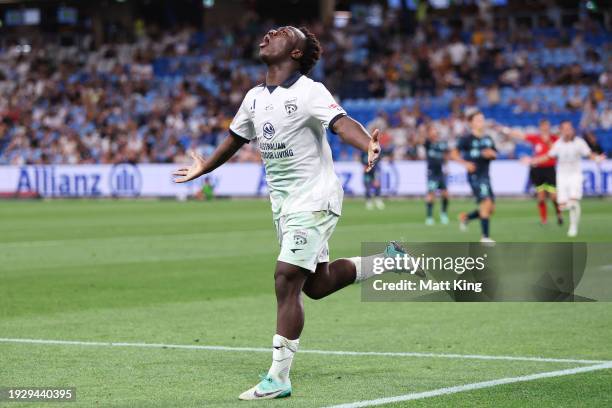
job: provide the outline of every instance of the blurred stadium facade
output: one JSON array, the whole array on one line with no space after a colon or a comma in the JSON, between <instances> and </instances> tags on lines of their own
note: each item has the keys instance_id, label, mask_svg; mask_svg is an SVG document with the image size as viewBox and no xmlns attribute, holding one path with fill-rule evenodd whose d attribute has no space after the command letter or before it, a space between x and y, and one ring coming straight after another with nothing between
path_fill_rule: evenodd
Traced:
<instances>
[{"instance_id":1,"label":"blurred stadium facade","mask_svg":"<svg viewBox=\"0 0 612 408\"><path fill-rule=\"evenodd\" d=\"M306 25L317 34L324 47L324 56L310 75L330 88L353 118L384 130L382 142L387 158L383 181L386 194L419 194L425 191L423 156L423 124L433 120L450 143L467 131L463 116L467 108L479 107L491 122L536 131L539 120L547 117L555 127L563 120L571 120L582 136L608 153L612 153L612 8L609 1L419 0L353 1L329 0L188 0L24 1L0 0L0 195L89 196L124 195L188 195L200 186L173 186L168 173L178 163L189 161L185 151L192 148L207 156L226 135L228 125L247 89L263 81L264 71L257 58L257 39L272 27L284 24ZM221 195L262 195L266 193L257 148L247 144L232 161L239 163L219 170L209 180ZM527 168L514 160L530 152L530 147L493 132L502 159L493 166L494 189L506 195L527 193ZM361 194L359 154L330 133L330 144L348 193ZM612 165L609 161L600 166L588 165L585 189L592 194L612 194ZM450 165L451 193L468 192L462 170Z\"/></svg>"}]
</instances>

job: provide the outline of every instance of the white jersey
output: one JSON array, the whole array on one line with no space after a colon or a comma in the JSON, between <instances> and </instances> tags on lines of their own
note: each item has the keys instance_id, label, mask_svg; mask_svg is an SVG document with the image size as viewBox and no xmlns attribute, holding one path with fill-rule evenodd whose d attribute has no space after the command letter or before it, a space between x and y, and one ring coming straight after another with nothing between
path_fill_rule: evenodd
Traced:
<instances>
[{"instance_id":1,"label":"white jersey","mask_svg":"<svg viewBox=\"0 0 612 408\"><path fill-rule=\"evenodd\" d=\"M299 212L329 210L338 215L341 214L343 194L342 186L334 170L331 151L326 135L326 129L346 113L336 102L324 85L296 72L279 87L255 86L246 95L230 126L230 133L248 140L256 140L264 163L274 219L287 214Z\"/></svg>"},{"instance_id":2,"label":"white jersey","mask_svg":"<svg viewBox=\"0 0 612 408\"><path fill-rule=\"evenodd\" d=\"M575 137L570 141L564 141L562 138L555 142L548 153L551 156L557 158L557 178L572 177L582 176L582 166L581 164L582 158L590 155L591 150L587 144L582 138Z\"/></svg>"}]
</instances>

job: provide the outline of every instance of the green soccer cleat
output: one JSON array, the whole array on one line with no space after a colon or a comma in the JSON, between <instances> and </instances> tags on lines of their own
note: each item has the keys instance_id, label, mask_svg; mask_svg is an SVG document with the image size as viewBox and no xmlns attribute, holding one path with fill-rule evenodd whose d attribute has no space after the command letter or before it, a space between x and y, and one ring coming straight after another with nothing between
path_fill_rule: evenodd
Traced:
<instances>
[{"instance_id":1,"label":"green soccer cleat","mask_svg":"<svg viewBox=\"0 0 612 408\"><path fill-rule=\"evenodd\" d=\"M394 258L397 256L403 257L405 254L412 258L412 255L407 252L400 244L395 241L390 241L387 245L383 253L384 257L389 258ZM426 272L420 267L414 274L421 277L426 277ZM396 270L395 273L400 273L405 272L402 270Z\"/></svg>"},{"instance_id":2,"label":"green soccer cleat","mask_svg":"<svg viewBox=\"0 0 612 408\"><path fill-rule=\"evenodd\" d=\"M384 251L384 256L388 258L394 258L399 255L399 256L403 256L406 252L400 244L395 241L390 241L387 245Z\"/></svg>"},{"instance_id":3,"label":"green soccer cleat","mask_svg":"<svg viewBox=\"0 0 612 408\"><path fill-rule=\"evenodd\" d=\"M258 400L279 398L283 398L291 396L292 390L291 383L289 382L284 384L277 381L267 375L265 376L259 376L263 379L257 385L239 395L239 400Z\"/></svg>"},{"instance_id":4,"label":"green soccer cleat","mask_svg":"<svg viewBox=\"0 0 612 408\"><path fill-rule=\"evenodd\" d=\"M433 226L435 223L434 219L431 217L427 217L429 218L426 218L425 224L428 226Z\"/></svg>"}]
</instances>

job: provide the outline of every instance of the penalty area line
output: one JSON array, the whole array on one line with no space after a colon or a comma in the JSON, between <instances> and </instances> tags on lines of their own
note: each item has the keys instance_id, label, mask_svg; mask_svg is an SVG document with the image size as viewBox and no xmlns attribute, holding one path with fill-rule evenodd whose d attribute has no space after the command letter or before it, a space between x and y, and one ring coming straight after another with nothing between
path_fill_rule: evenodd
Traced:
<instances>
[{"instance_id":1,"label":"penalty area line","mask_svg":"<svg viewBox=\"0 0 612 408\"><path fill-rule=\"evenodd\" d=\"M578 359L514 356L436 353L416 352L401 352L345 351L305 349L300 349L299 354L337 355L342 356L370 356L440 358L456 359L489 360L517 361L551 363L591 364L612 363L611 361ZM238 352L261 352L270 353L271 348L200 345L189 345L154 343L83 341L43 339L11 338L0 338L0 343L32 344L49 345L93 346L102 347L124 347L181 349Z\"/></svg>"},{"instance_id":2,"label":"penalty area line","mask_svg":"<svg viewBox=\"0 0 612 408\"><path fill-rule=\"evenodd\" d=\"M423 392L412 393L391 397L360 401L330 406L325 408L357 408L368 407L407 401L417 400L475 390L494 387L502 385L523 382L533 381L546 378L550 378L573 375L583 373L607 369L612 369L612 362L605 363L583 367L560 370L522 376L504 378L450 387L441 388Z\"/></svg>"}]
</instances>

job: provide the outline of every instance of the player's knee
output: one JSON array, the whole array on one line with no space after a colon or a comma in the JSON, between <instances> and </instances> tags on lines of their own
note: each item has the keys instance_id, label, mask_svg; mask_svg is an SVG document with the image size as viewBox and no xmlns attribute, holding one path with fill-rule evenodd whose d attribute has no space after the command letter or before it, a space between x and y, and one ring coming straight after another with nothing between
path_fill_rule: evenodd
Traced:
<instances>
[{"instance_id":1,"label":"player's knee","mask_svg":"<svg viewBox=\"0 0 612 408\"><path fill-rule=\"evenodd\" d=\"M479 215L484 218L490 216L493 211L494 206L492 200L488 198L484 200L483 200L480 206L479 211Z\"/></svg>"},{"instance_id":2,"label":"player's knee","mask_svg":"<svg viewBox=\"0 0 612 408\"><path fill-rule=\"evenodd\" d=\"M479 208L479 216L488 215L488 209L489 209L487 200L484 200L480 203Z\"/></svg>"}]
</instances>

